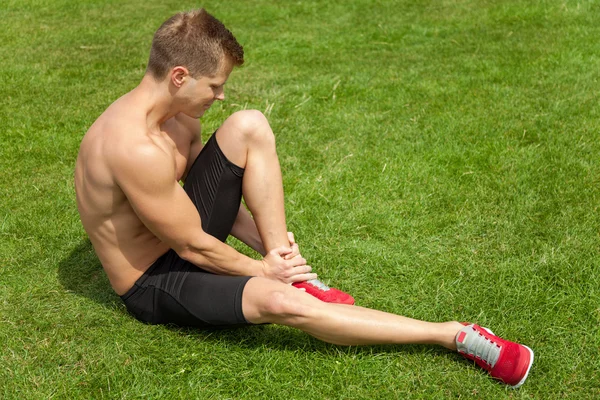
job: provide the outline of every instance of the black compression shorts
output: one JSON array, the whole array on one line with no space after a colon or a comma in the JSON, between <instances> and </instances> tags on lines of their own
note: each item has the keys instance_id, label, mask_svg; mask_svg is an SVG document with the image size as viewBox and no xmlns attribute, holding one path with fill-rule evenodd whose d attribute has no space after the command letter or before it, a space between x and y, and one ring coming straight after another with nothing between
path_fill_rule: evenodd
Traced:
<instances>
[{"instance_id":1,"label":"black compression shorts","mask_svg":"<svg viewBox=\"0 0 600 400\"><path fill-rule=\"evenodd\" d=\"M139 278L131 289L121 297L130 313L141 321L154 324L171 324L194 327L227 326L248 324L242 313L242 295L244 287L250 277L214 275L179 257L174 250L170 250L162 256ZM232 228L238 213L242 194L242 180L244 169L231 163L225 156L217 144L215 132L210 138L194 162L186 178L184 188L199 212L201 218L203 230L224 242Z\"/></svg>"}]
</instances>

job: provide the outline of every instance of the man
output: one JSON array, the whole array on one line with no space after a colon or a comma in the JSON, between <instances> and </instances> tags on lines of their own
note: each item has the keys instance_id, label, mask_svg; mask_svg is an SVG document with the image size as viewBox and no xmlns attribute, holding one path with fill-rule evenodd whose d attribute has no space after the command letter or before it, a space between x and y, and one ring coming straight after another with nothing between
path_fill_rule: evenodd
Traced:
<instances>
[{"instance_id":1,"label":"man","mask_svg":"<svg viewBox=\"0 0 600 400\"><path fill-rule=\"evenodd\" d=\"M504 340L477 325L454 322L431 323L350 305L354 301L342 292L333 292L317 280L286 228L282 182L273 133L265 117L258 111L242 111L232 114L203 147L198 120L215 100L224 101L224 86L233 67L243 63L243 50L231 33L220 22L203 10L177 14L165 22L155 34L147 70L139 86L113 103L92 125L82 141L75 171L77 203L83 225L116 293L120 295L131 313L143 322L197 327L273 323L295 327L325 341L339 345L423 343L440 345L459 352L485 369L494 377L516 388L525 381L533 360L533 352L525 346ZM263 255L262 260L254 260L239 253L223 242L230 233ZM240 202L242 195L251 215Z\"/></svg>"}]
</instances>

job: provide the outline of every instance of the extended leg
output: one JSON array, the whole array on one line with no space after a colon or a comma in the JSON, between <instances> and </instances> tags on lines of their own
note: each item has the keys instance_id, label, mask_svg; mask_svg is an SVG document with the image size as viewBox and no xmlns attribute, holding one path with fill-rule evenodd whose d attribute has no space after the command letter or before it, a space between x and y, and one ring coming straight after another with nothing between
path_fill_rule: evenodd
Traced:
<instances>
[{"instance_id":1,"label":"extended leg","mask_svg":"<svg viewBox=\"0 0 600 400\"><path fill-rule=\"evenodd\" d=\"M534 359L533 351L526 346L500 338L487 329L474 324L464 325L458 322L430 323L366 308L321 302L302 292L280 283L252 277L247 283L242 296L242 307L245 318L254 323L270 322L298 328L321 340L339 345L390 344L437 344L458 352L484 369L493 377L515 388L520 387L527 378Z\"/></svg>"},{"instance_id":2,"label":"extended leg","mask_svg":"<svg viewBox=\"0 0 600 400\"><path fill-rule=\"evenodd\" d=\"M295 327L317 338L330 343L344 345L379 344L406 344L410 343L437 344L452 349L456 349L454 338L463 325L457 322L430 323L362 307L334 304L322 302L307 294L283 284L259 278L252 278L246 285L242 299L242 307L245 318L251 323L274 323Z\"/></svg>"}]
</instances>

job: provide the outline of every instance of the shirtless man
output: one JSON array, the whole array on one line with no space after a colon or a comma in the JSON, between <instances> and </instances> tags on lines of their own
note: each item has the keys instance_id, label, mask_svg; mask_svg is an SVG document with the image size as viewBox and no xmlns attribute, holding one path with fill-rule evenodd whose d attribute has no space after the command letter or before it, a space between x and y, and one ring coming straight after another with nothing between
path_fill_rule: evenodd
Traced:
<instances>
[{"instance_id":1,"label":"shirtless man","mask_svg":"<svg viewBox=\"0 0 600 400\"><path fill-rule=\"evenodd\" d=\"M459 352L508 385L518 388L525 380L533 361L533 352L525 346L499 338L478 325L454 322L430 323L361 307L323 301L289 284L309 281L322 292L329 292L316 278L286 228L282 182L273 133L266 118L258 111L239 111L230 116L204 146L201 141L199 119L215 100L224 101L224 86L233 68L243 63L243 50L231 33L220 22L202 9L174 15L162 25L154 36L148 68L139 86L116 101L97 119L83 138L75 170L75 183L78 207L83 225L114 289L135 317L147 323L202 327L273 323L294 327L327 342L341 345L422 343L440 345ZM244 256L223 242L230 233L264 256L260 261ZM339 293L333 301L353 303ZM242 195L250 213L240 202Z\"/></svg>"}]
</instances>

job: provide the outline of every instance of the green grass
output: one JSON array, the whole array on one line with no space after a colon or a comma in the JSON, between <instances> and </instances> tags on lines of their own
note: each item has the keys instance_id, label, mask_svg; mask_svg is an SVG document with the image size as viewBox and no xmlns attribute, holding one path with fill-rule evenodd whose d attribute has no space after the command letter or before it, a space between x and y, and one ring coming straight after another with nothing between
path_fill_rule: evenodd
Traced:
<instances>
[{"instance_id":1,"label":"green grass","mask_svg":"<svg viewBox=\"0 0 600 400\"><path fill-rule=\"evenodd\" d=\"M192 1L126 1L5 0L0 9L0 198L0 397L10 399L77 398L278 398L596 398L600 396L600 227L599 206L600 155L600 4L594 1L406 1L207 1L202 3L231 29L246 49L246 65L230 76L226 102L213 108L202 121L207 136L233 111L252 107L266 112L276 133L284 178L288 222L303 252L325 281L353 293L359 304L434 322L452 319L476 321L504 336L524 342L536 351L536 361L526 384L518 391L507 389L449 351L425 346L337 347L320 342L290 328L270 326L224 331L200 331L143 325L127 315L117 296L112 292L78 220L71 177L80 139L93 121L115 99L136 85L143 74L153 32L171 13L199 6Z\"/></svg>"}]
</instances>

